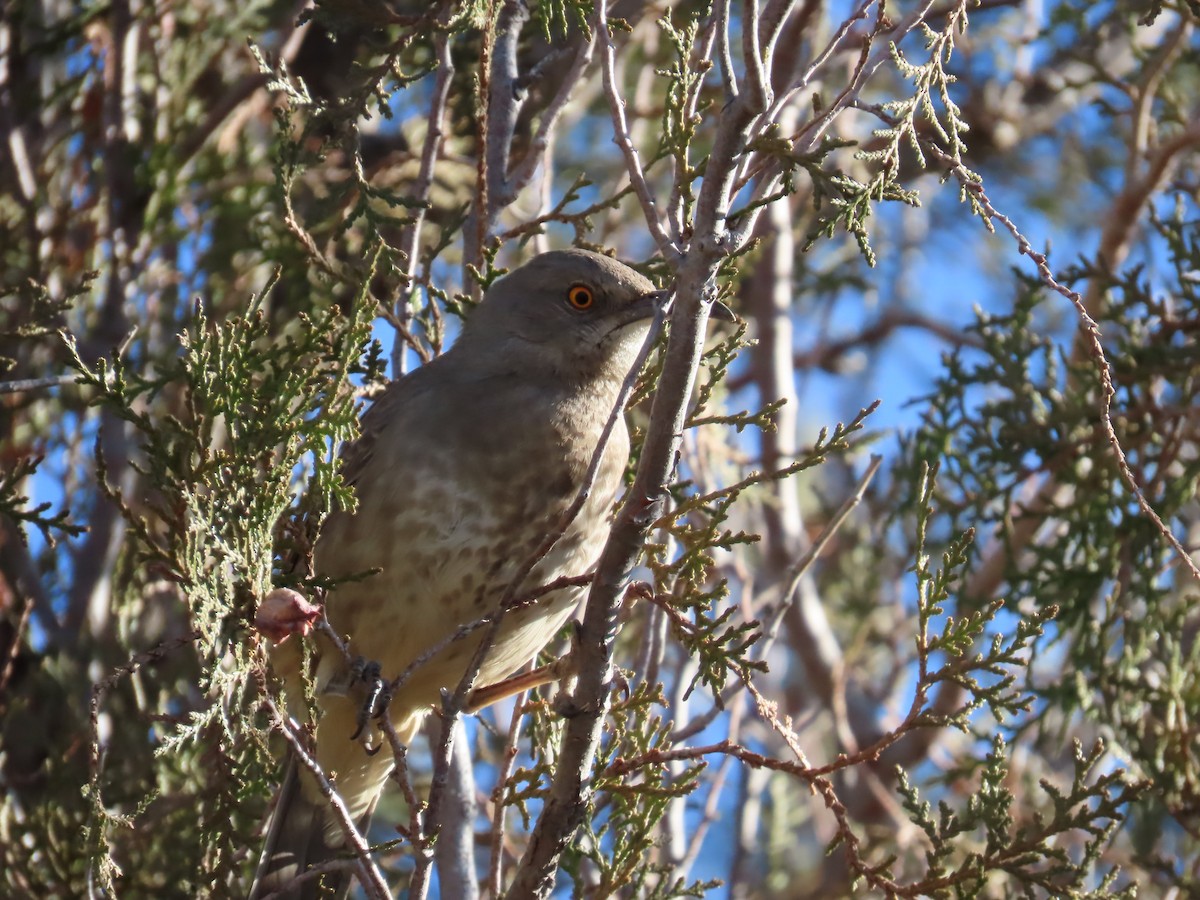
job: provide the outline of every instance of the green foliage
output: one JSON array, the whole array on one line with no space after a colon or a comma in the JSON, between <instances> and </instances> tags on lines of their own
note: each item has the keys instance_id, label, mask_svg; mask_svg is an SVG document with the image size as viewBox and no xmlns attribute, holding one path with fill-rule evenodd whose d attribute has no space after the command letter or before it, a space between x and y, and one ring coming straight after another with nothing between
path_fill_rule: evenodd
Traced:
<instances>
[{"instance_id":1,"label":"green foliage","mask_svg":"<svg viewBox=\"0 0 1200 900\"><path fill-rule=\"evenodd\" d=\"M679 779L673 779L664 766L646 766L631 777L597 778L595 785L595 801L585 820L582 838L576 846L578 855L568 856L564 866L576 881L575 896L583 896L584 882L580 879L579 860L586 858L596 866L600 874L602 894L611 893L632 882L644 884L648 873L643 861L644 855L654 843L653 827L666 811L666 802L670 797L688 794L700 768L691 766ZM645 685L639 685L631 696L614 700L608 722L609 739L604 742L596 761L597 771L602 772L618 759L636 758L652 750L666 749L669 727L653 710L663 704L663 697L654 695Z\"/></svg>"},{"instance_id":2,"label":"green foliage","mask_svg":"<svg viewBox=\"0 0 1200 900\"><path fill-rule=\"evenodd\" d=\"M369 318L358 303L356 317L345 319L335 306L314 318L299 316L292 333L275 340L259 308L271 286L267 287L245 315L210 326L199 307L191 331L180 336L181 354L160 371L148 373L130 368L119 358L90 367L72 350L80 383L95 390L95 403L109 407L141 433L144 462L137 466L152 487L143 510L136 510L112 489L138 539L140 560L159 567L187 590L193 618L210 653L216 654L227 617L247 614L242 587L258 598L270 588L272 567L271 536L277 520L292 502L296 467L307 463L312 475L310 489L323 507L354 502L337 475L335 447L356 433L357 410L350 384L351 375L380 376L359 366L369 333ZM167 389L181 393L182 415L156 416L151 404Z\"/></svg>"},{"instance_id":3,"label":"green foliage","mask_svg":"<svg viewBox=\"0 0 1200 900\"><path fill-rule=\"evenodd\" d=\"M1017 817L1017 799L1010 785L1012 775L1006 742L997 735L980 767L977 784L961 785L969 799L956 809L944 800L938 803L936 813L930 803L923 800L904 772L898 772L898 790L910 819L924 832L930 846L926 856L928 870L912 892L932 898L973 898L993 896L990 885L997 873L1003 873L1009 896L1036 897L1044 890L1048 895L1075 898L1131 898L1137 896L1136 887L1128 885L1118 891L1110 889L1119 872L1112 870L1100 877L1098 889L1089 890L1089 884L1096 884L1097 859L1125 815L1124 808L1145 786L1126 784L1123 770L1104 771L1107 758L1105 747L1100 741L1086 754L1076 740L1073 753L1074 777L1066 791L1044 779L1040 785L1042 796L1031 815L1029 797L1022 798L1021 821Z\"/></svg>"},{"instance_id":4,"label":"green foliage","mask_svg":"<svg viewBox=\"0 0 1200 900\"><path fill-rule=\"evenodd\" d=\"M198 704L155 739L165 763L159 768L153 792L127 813L114 813L110 805L136 797L136 790L112 788L131 759L102 759L97 743L88 798L91 809L88 846L98 883L109 888L118 872L114 854L157 859L156 841L184 833L205 836L190 843L191 853L180 857L180 882L200 890L214 878L226 882L241 868L241 857L231 854L226 823L253 826L253 820L231 814L259 792L267 748L249 716L259 687L251 671L258 652L244 627L272 583L274 528L282 515L296 500L297 476L306 475L308 498L323 509L354 502L337 473L336 446L356 433L357 409L350 377L378 378L377 366L360 365L369 337L368 306L357 304L357 315L346 319L335 306L313 318L301 315L284 335L273 335L262 309L270 284L242 316L211 324L198 307L191 329L180 336L180 353L153 373L129 366L119 357L90 366L71 348L80 383L92 391L94 401L134 426L141 440L141 460L134 465L146 480L148 492L135 504L113 485L108 488L136 540L133 563L150 567L178 586L201 654ZM163 828L137 830L152 840L134 850L112 833L152 814ZM170 804L160 809L153 794L178 797L194 788L201 816ZM163 413L158 406L170 394L180 414ZM170 827L173 816L189 815L188 829ZM193 768L204 764L209 777L195 781ZM99 710L108 689L93 693ZM127 670L132 675L143 663L137 659Z\"/></svg>"},{"instance_id":5,"label":"green foliage","mask_svg":"<svg viewBox=\"0 0 1200 900\"><path fill-rule=\"evenodd\" d=\"M605 738L598 754L591 800L580 835L563 860L563 869L574 881L573 897L608 896L625 891L656 898L698 897L719 883L686 882L671 878L671 864L648 862L658 841L656 828L672 798L684 797L696 790L704 763L685 765L675 774L661 762L662 754L670 750L669 725L655 709L666 705L659 691L643 683L627 694L614 697L605 728ZM584 862L591 863L587 877L582 874Z\"/></svg>"},{"instance_id":6,"label":"green foliage","mask_svg":"<svg viewBox=\"0 0 1200 900\"><path fill-rule=\"evenodd\" d=\"M699 19L692 19L680 28L674 24L670 15L660 18L658 24L664 37L672 49L673 59L670 66L657 72L665 78L661 136L659 154L673 158L676 173L675 182L681 198L683 222L690 221L695 200L693 186L703 170L704 160L694 165L689 161L696 149L698 128L702 121L703 105L693 102L692 98L698 95L707 74L707 66L696 68L691 56L700 26Z\"/></svg>"},{"instance_id":7,"label":"green foliage","mask_svg":"<svg viewBox=\"0 0 1200 900\"><path fill-rule=\"evenodd\" d=\"M848 424L838 423L831 434L824 428L806 455L776 472L752 472L734 484L703 494L695 494L687 481L672 486L675 503L671 511L656 523L661 532L673 539L676 552L672 554L665 543L651 542L646 547L646 564L654 575L654 600L667 612L675 637L699 666L685 695L699 682L720 693L730 673L747 680L752 670L765 670L765 664L750 657L748 652L761 636L758 621L737 621L737 607L728 603L728 590L724 580L708 586L707 572L713 567L712 550L757 542L759 536L723 527L737 501L747 490L789 477L824 463L832 454L845 452L851 448L850 437L863 429L867 418L878 406L874 404L861 410ZM716 354L715 366L722 366L722 355Z\"/></svg>"},{"instance_id":8,"label":"green foliage","mask_svg":"<svg viewBox=\"0 0 1200 900\"><path fill-rule=\"evenodd\" d=\"M27 458L18 460L12 468L5 472L0 472L0 514L6 515L15 521L38 528L47 544L53 547L55 543L55 532L76 536L82 534L86 529L70 522L70 510L62 509L52 514L48 514L54 505L49 502L44 502L32 507L28 506L29 498L21 493L21 484L34 475L43 457ZM24 537L26 532L22 529L20 533Z\"/></svg>"},{"instance_id":9,"label":"green foliage","mask_svg":"<svg viewBox=\"0 0 1200 900\"><path fill-rule=\"evenodd\" d=\"M902 77L913 82L916 92L912 97L883 104L881 108L894 119L895 125L875 132L885 145L880 150L863 151L860 158L879 163L880 169L873 184L881 188L889 179L898 175L901 163L901 147L906 146L914 155L922 169L929 165L918 139L918 117L931 128L947 153L957 159L968 150L961 137L970 128L961 118L961 111L950 95L949 86L956 79L946 71L953 53L955 32L966 27L965 0L949 12L944 29L939 32L924 23L920 25L930 57L925 64L913 64L893 42L888 45L893 61ZM935 94L944 111L944 125L932 100Z\"/></svg>"},{"instance_id":10,"label":"green foliage","mask_svg":"<svg viewBox=\"0 0 1200 900\"><path fill-rule=\"evenodd\" d=\"M572 28L583 29L587 28L587 21L592 11L592 3L587 0L537 0L531 5L534 21L541 26L542 34L548 42L558 38L567 36Z\"/></svg>"},{"instance_id":11,"label":"green foliage","mask_svg":"<svg viewBox=\"0 0 1200 900\"><path fill-rule=\"evenodd\" d=\"M917 620L916 655L918 666L918 681L913 709L919 711L912 722L924 726L952 726L968 732L972 714L985 705L997 723L1030 711L1031 700L1016 684L1016 674L1026 668L1029 648L1059 611L1052 605L1019 619L1014 627L992 635L986 652L972 653L1004 605L999 599L981 611L970 611L956 618L944 611L967 564L974 535L970 531L948 543L939 569L931 570L926 549L929 525L935 511L931 505L937 471L923 471L917 513L917 558L914 568L917 584ZM951 715L938 714L924 707L932 687L949 683L962 688L969 700ZM930 634L931 627L942 617L941 633ZM931 661L940 657L946 660L940 667Z\"/></svg>"},{"instance_id":12,"label":"green foliage","mask_svg":"<svg viewBox=\"0 0 1200 900\"><path fill-rule=\"evenodd\" d=\"M1038 324L1047 308L1040 283L1018 277L1019 291L1012 313L980 316L972 331L980 337L981 353L963 352L946 359L946 372L930 402L924 428L908 446L910 460L944 459L936 501L947 512L937 518L944 535L967 521L1011 535L1026 527L1025 519L1051 512L1061 524L1016 558L1007 559L1008 610L1039 610L1027 628L1053 614L1035 598L1053 598L1058 609L1054 629L1024 634L1034 659L1062 657L1043 676L1036 665L1027 672L1025 689L1049 707L1038 721L1052 741L1068 716L1080 713L1107 728L1116 751L1149 779L1174 817L1193 822L1198 760L1183 723L1200 712L1196 677L1200 662L1192 635L1197 625L1195 586L1163 569L1170 553L1157 530L1143 517L1130 496L1095 420L1100 386L1094 362L1079 349L1060 353ZM1167 282L1154 287L1140 266L1119 275L1090 264L1071 269L1070 280L1090 279L1106 287L1097 316L1114 372L1113 420L1127 458L1155 510L1169 523L1194 503L1200 470L1179 448L1195 434L1188 408L1200 367L1194 345L1180 339L1179 326L1200 313L1193 275L1200 262L1194 228L1179 205L1172 219L1154 223L1170 254L1170 268L1158 275ZM1055 486L1032 496L1025 484L1032 476ZM1125 815L1118 805L1107 806L1115 821ZM1088 843L1089 862L1100 846ZM1081 799L1077 782L1069 798ZM1061 680L1051 672L1074 673Z\"/></svg>"},{"instance_id":13,"label":"green foliage","mask_svg":"<svg viewBox=\"0 0 1200 900\"><path fill-rule=\"evenodd\" d=\"M942 151L957 161L968 151L961 137L970 129L949 92L955 78L945 70L953 54L955 34L966 30L966 0L960 0L947 13L940 31L923 22L920 26L929 54L926 63L912 63L894 42L888 44L892 59L900 75L913 83L915 91L911 97L884 102L877 110L889 125L875 131L876 143L857 152L857 158L871 165L874 170L868 181L862 181L840 168L828 173L820 162L842 143L824 136L820 144L809 154L796 153L788 144L786 155L794 166L804 167L813 179L813 203L818 214L808 234L805 249L812 248L820 238L832 238L839 226L853 237L864 260L873 267L876 263L867 226L872 204L892 200L919 207L920 195L902 185L902 149L907 147L922 170L930 165L920 145L926 129L941 142ZM935 96L943 111L940 115L934 101Z\"/></svg>"}]
</instances>

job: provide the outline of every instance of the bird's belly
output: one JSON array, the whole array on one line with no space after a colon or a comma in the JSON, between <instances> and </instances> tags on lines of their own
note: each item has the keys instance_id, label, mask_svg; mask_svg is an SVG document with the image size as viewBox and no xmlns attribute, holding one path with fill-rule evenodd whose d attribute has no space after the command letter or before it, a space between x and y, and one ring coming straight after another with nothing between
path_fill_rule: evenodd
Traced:
<instances>
[{"instance_id":1,"label":"bird's belly","mask_svg":"<svg viewBox=\"0 0 1200 900\"><path fill-rule=\"evenodd\" d=\"M489 632L508 585L503 576L487 580L483 575L454 579L451 586L418 577L391 577L385 572L358 584L342 586L337 610L348 615L330 617L335 630L352 635L349 645L352 654L379 663L386 679L404 678L394 695L395 707L409 710L438 703L441 689L454 689L464 675L480 643ZM583 588L563 588L505 612L475 684L481 686L501 680L531 661L559 632L576 606ZM526 582L536 588L565 575L584 575L592 561L570 534L563 537L563 549L552 549ZM388 602L399 595L409 599L405 603Z\"/></svg>"}]
</instances>

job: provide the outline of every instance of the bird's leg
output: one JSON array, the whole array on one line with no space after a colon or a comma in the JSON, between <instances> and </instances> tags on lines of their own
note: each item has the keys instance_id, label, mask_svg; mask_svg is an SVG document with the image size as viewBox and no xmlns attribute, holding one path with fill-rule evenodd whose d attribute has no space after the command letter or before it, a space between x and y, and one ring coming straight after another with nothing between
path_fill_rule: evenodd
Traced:
<instances>
[{"instance_id":1,"label":"bird's leg","mask_svg":"<svg viewBox=\"0 0 1200 900\"><path fill-rule=\"evenodd\" d=\"M477 712L494 703L522 692L534 689L543 685L559 681L575 673L575 660L571 652L549 663L532 670L474 690L471 694L465 711L469 714Z\"/></svg>"},{"instance_id":2,"label":"bird's leg","mask_svg":"<svg viewBox=\"0 0 1200 900\"><path fill-rule=\"evenodd\" d=\"M548 664L539 667L529 672L516 675L496 683L479 688L472 692L465 711L469 714L477 712L487 706L513 695L574 676L577 672L577 649L580 638L579 623L575 622L571 634L571 648L567 653ZM653 596L653 589L645 582L635 582L626 589L623 599L622 619L627 618L630 610L637 600ZM614 678L627 696L629 692L628 683L618 670ZM573 714L564 707L560 712L567 717Z\"/></svg>"},{"instance_id":3,"label":"bird's leg","mask_svg":"<svg viewBox=\"0 0 1200 900\"><path fill-rule=\"evenodd\" d=\"M577 624L571 633L571 649L565 654L547 664L536 668L528 672L517 674L499 682L476 689L471 694L465 711L469 714L477 712L489 705L522 692L555 682L561 681L576 674L577 659L578 629Z\"/></svg>"}]
</instances>

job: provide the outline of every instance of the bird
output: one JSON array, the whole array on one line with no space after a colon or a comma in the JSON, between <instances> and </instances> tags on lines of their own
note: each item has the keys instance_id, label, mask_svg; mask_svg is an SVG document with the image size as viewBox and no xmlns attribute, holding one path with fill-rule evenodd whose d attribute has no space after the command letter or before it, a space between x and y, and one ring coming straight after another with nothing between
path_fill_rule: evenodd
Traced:
<instances>
[{"instance_id":1,"label":"bird","mask_svg":"<svg viewBox=\"0 0 1200 900\"><path fill-rule=\"evenodd\" d=\"M589 468L651 323L669 301L669 293L618 260L580 248L545 252L491 283L448 351L389 384L360 419L360 435L342 451L343 477L356 493L356 508L331 512L323 524L314 549L316 572L337 582L326 598L325 613L334 632L346 636L350 658L369 661L385 684L441 643L445 647L411 671L388 699L387 714L401 741L409 744L442 694L459 684L479 644L482 628L461 640L450 640L460 626L494 614L504 602L564 577L590 574L607 537L610 515L629 457L630 441L619 410L586 491ZM316 758L358 825L365 828L394 762L391 751L375 752L357 735L363 717L364 695L344 687L354 674L345 654L318 635L312 680L320 712L315 738ZM251 898L278 891L292 899L319 895L315 878L288 887L306 868L344 853L342 831L311 774L293 761L275 802ZM577 605L584 588L574 584L507 611L475 684L491 686L525 666L560 632ZM298 640L280 643L271 663L295 692L303 659ZM561 535L522 578L522 571L580 496L586 498ZM378 573L355 581L335 581L375 569Z\"/></svg>"}]
</instances>

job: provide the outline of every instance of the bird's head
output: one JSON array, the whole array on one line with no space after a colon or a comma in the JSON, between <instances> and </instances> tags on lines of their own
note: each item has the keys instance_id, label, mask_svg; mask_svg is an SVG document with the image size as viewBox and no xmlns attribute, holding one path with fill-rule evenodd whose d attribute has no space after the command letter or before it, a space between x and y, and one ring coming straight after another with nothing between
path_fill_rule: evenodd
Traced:
<instances>
[{"instance_id":1,"label":"bird's head","mask_svg":"<svg viewBox=\"0 0 1200 900\"><path fill-rule=\"evenodd\" d=\"M458 342L505 365L553 377L581 381L624 377L633 364L652 318L665 303L668 295L639 273L612 258L584 250L574 249L543 253L493 283L463 329Z\"/></svg>"}]
</instances>

